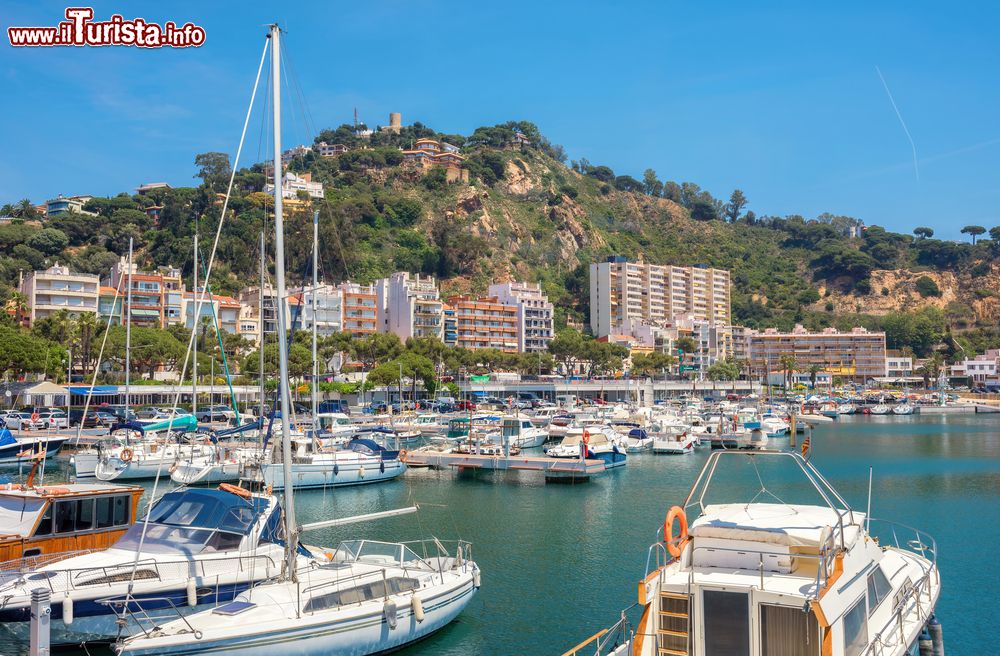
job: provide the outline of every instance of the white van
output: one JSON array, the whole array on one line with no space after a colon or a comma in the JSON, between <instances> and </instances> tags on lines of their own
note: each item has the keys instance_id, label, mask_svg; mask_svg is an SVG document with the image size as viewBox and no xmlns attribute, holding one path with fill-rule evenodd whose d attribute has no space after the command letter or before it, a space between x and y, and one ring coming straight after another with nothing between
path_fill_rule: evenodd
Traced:
<instances>
[{"instance_id":1,"label":"white van","mask_svg":"<svg viewBox=\"0 0 1000 656\"><path fill-rule=\"evenodd\" d=\"M573 395L556 395L556 401L558 405L566 407L572 407L578 404L578 400L577 396Z\"/></svg>"}]
</instances>

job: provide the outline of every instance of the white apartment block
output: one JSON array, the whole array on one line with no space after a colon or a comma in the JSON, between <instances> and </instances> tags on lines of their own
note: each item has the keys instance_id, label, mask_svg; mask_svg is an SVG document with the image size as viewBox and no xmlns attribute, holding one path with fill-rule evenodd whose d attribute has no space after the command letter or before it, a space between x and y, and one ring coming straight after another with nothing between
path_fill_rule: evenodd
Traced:
<instances>
[{"instance_id":1,"label":"white apartment block","mask_svg":"<svg viewBox=\"0 0 1000 656\"><path fill-rule=\"evenodd\" d=\"M913 376L914 364L912 357L893 354L887 354L886 359L886 375L890 378L901 378Z\"/></svg>"},{"instance_id":2,"label":"white apartment block","mask_svg":"<svg viewBox=\"0 0 1000 656\"><path fill-rule=\"evenodd\" d=\"M324 198L324 190L322 184L318 182L313 182L311 178L311 173L304 173L297 175L291 172L288 172L283 175L282 186L282 198L289 199L294 199L298 198L298 191L304 191L310 198ZM270 183L265 185L265 193L269 194L273 194L274 190L274 185Z\"/></svg>"},{"instance_id":3,"label":"white apartment block","mask_svg":"<svg viewBox=\"0 0 1000 656\"><path fill-rule=\"evenodd\" d=\"M191 329L195 324L195 316L197 311L199 319L197 323L201 326L206 324L213 328L217 326L219 331L234 334L239 332L240 324L241 306L238 300L232 297L210 294L203 289L196 292L183 292L182 314L185 327Z\"/></svg>"},{"instance_id":4,"label":"white apartment block","mask_svg":"<svg viewBox=\"0 0 1000 656\"><path fill-rule=\"evenodd\" d=\"M294 305L298 304L300 308L299 315L299 325L303 331L311 332L315 323L318 336L327 336L341 331L343 324L343 293L341 289L321 282L316 291L316 308L314 313L313 304L313 292L311 286L292 290L290 302Z\"/></svg>"},{"instance_id":5,"label":"white apartment block","mask_svg":"<svg viewBox=\"0 0 1000 656\"><path fill-rule=\"evenodd\" d=\"M542 292L539 284L523 282L509 282L489 285L488 296L496 297L501 304L517 307L518 335L518 352L543 352L547 350L548 344L554 337L554 306Z\"/></svg>"},{"instance_id":6,"label":"white apartment block","mask_svg":"<svg viewBox=\"0 0 1000 656\"><path fill-rule=\"evenodd\" d=\"M36 320L44 318L63 310L68 311L72 317L87 313L97 313L100 284L99 275L77 274L70 272L69 268L57 264L44 271L36 271L31 273L21 282L20 291L26 298L29 309L29 323L34 324Z\"/></svg>"},{"instance_id":7,"label":"white apartment block","mask_svg":"<svg viewBox=\"0 0 1000 656\"><path fill-rule=\"evenodd\" d=\"M590 264L590 328L597 337L620 332L621 327L633 319L653 325L664 325L674 322L678 317L689 316L715 324L729 324L731 320L730 303L730 273L725 270L701 267L682 267L632 262L621 256L612 256L607 262Z\"/></svg>"},{"instance_id":8,"label":"white apartment block","mask_svg":"<svg viewBox=\"0 0 1000 656\"><path fill-rule=\"evenodd\" d=\"M378 308L379 332L396 334L403 341L411 337L434 337L443 340L443 306L435 279L431 277L423 277L405 272L397 272L388 277L375 282Z\"/></svg>"},{"instance_id":9,"label":"white apartment block","mask_svg":"<svg viewBox=\"0 0 1000 656\"><path fill-rule=\"evenodd\" d=\"M991 349L982 354L955 364L951 368L951 375L957 377L965 377L970 378L977 383L985 383L997 380L1000 369L1000 349Z\"/></svg>"}]
</instances>

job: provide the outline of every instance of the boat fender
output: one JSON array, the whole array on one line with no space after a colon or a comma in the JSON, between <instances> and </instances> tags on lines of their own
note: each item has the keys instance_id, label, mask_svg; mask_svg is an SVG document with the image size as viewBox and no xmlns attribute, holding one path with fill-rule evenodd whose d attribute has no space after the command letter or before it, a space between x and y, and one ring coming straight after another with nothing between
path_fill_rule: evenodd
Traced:
<instances>
[{"instance_id":1,"label":"boat fender","mask_svg":"<svg viewBox=\"0 0 1000 656\"><path fill-rule=\"evenodd\" d=\"M384 461L380 461L379 469L380 473L385 473L385 466Z\"/></svg>"},{"instance_id":2,"label":"boat fender","mask_svg":"<svg viewBox=\"0 0 1000 656\"><path fill-rule=\"evenodd\" d=\"M397 605L391 601L385 601L383 608L383 616L390 629L395 629L397 625Z\"/></svg>"},{"instance_id":3,"label":"boat fender","mask_svg":"<svg viewBox=\"0 0 1000 656\"><path fill-rule=\"evenodd\" d=\"M335 478L339 473L339 464L337 463L335 463L333 471Z\"/></svg>"},{"instance_id":4,"label":"boat fender","mask_svg":"<svg viewBox=\"0 0 1000 656\"><path fill-rule=\"evenodd\" d=\"M481 572L477 567L473 573L473 583L475 588L477 589L481 588Z\"/></svg>"},{"instance_id":5,"label":"boat fender","mask_svg":"<svg viewBox=\"0 0 1000 656\"><path fill-rule=\"evenodd\" d=\"M920 635L918 642L919 656L933 656L933 642L926 625Z\"/></svg>"},{"instance_id":6,"label":"boat fender","mask_svg":"<svg viewBox=\"0 0 1000 656\"><path fill-rule=\"evenodd\" d=\"M927 624L930 635L932 639L932 652L933 656L944 656L943 635L943 628L939 620L933 615Z\"/></svg>"},{"instance_id":7,"label":"boat fender","mask_svg":"<svg viewBox=\"0 0 1000 656\"><path fill-rule=\"evenodd\" d=\"M411 608L414 617L418 623L423 622L425 618L425 615L421 599L415 594L411 598Z\"/></svg>"},{"instance_id":8,"label":"boat fender","mask_svg":"<svg viewBox=\"0 0 1000 656\"><path fill-rule=\"evenodd\" d=\"M363 465L359 467L358 474L359 478L363 479L365 475L365 470Z\"/></svg>"},{"instance_id":9,"label":"boat fender","mask_svg":"<svg viewBox=\"0 0 1000 656\"><path fill-rule=\"evenodd\" d=\"M186 586L187 600L188 606L195 607L198 603L197 590L195 581L193 578L189 578Z\"/></svg>"},{"instance_id":10,"label":"boat fender","mask_svg":"<svg viewBox=\"0 0 1000 656\"><path fill-rule=\"evenodd\" d=\"M64 599L62 604L63 618L62 618L65 625L72 625L74 618L74 603L71 596L67 595Z\"/></svg>"},{"instance_id":11,"label":"boat fender","mask_svg":"<svg viewBox=\"0 0 1000 656\"><path fill-rule=\"evenodd\" d=\"M37 488L37 492L40 494L53 496L71 494L71 489L64 487L48 486L46 487L41 487Z\"/></svg>"},{"instance_id":12,"label":"boat fender","mask_svg":"<svg viewBox=\"0 0 1000 656\"><path fill-rule=\"evenodd\" d=\"M178 463L174 462L170 467L168 471L171 475L174 474L178 467Z\"/></svg>"}]
</instances>

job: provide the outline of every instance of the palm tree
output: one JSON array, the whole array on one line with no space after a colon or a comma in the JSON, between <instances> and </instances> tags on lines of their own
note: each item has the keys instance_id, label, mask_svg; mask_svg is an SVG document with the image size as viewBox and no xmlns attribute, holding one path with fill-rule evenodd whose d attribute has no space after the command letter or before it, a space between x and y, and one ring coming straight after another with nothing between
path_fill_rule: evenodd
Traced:
<instances>
[{"instance_id":1,"label":"palm tree","mask_svg":"<svg viewBox=\"0 0 1000 656\"><path fill-rule=\"evenodd\" d=\"M794 355L784 354L779 357L779 363L784 374L784 387L787 392L792 373L796 372L797 364Z\"/></svg>"},{"instance_id":2,"label":"palm tree","mask_svg":"<svg viewBox=\"0 0 1000 656\"><path fill-rule=\"evenodd\" d=\"M820 373L823 369L822 365L817 364L813 364L809 366L808 371L810 379L811 386L814 390L816 386L818 373Z\"/></svg>"},{"instance_id":3,"label":"palm tree","mask_svg":"<svg viewBox=\"0 0 1000 656\"><path fill-rule=\"evenodd\" d=\"M72 344L74 349L77 350L79 359L82 363L83 373L86 377L90 372L90 367L92 359L93 341L98 331L99 327L96 314L92 313L83 313L74 321Z\"/></svg>"},{"instance_id":4,"label":"palm tree","mask_svg":"<svg viewBox=\"0 0 1000 656\"><path fill-rule=\"evenodd\" d=\"M29 313L29 308L27 296L19 291L13 291L8 298L4 305L5 311L13 318L16 323L22 324Z\"/></svg>"}]
</instances>

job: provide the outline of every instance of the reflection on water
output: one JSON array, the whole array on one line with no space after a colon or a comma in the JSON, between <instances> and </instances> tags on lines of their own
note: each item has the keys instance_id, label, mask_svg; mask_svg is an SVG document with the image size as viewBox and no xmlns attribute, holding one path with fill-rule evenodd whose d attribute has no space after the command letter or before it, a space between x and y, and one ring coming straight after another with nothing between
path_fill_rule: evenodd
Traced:
<instances>
[{"instance_id":1,"label":"reflection on water","mask_svg":"<svg viewBox=\"0 0 1000 656\"><path fill-rule=\"evenodd\" d=\"M619 610L633 603L636 582L644 573L647 551L670 505L682 503L706 456L704 450L692 456L630 456L628 466L583 485L547 485L532 473L460 475L450 471L411 470L400 480L368 487L299 492L296 496L301 523L419 504L421 512L373 523L320 530L305 535L308 543L327 544L354 537L395 540L421 539L432 535L444 539L460 538L474 542L473 555L483 569L483 589L459 620L434 637L402 653L453 656L476 654L556 655L617 619ZM982 621L981 609L992 603L991 587L976 584L995 575L981 567L1000 539L1000 415L962 415L945 417L848 417L814 432L812 461L856 510L866 508L869 465L874 469L872 515L917 527L936 537L944 587L937 613L943 622L949 655L990 652L989 623ZM810 489L790 467L759 466L768 491L786 502L815 502ZM760 487L756 470L746 458L720 484L708 499L725 500L740 492L755 493Z\"/></svg>"}]
</instances>

